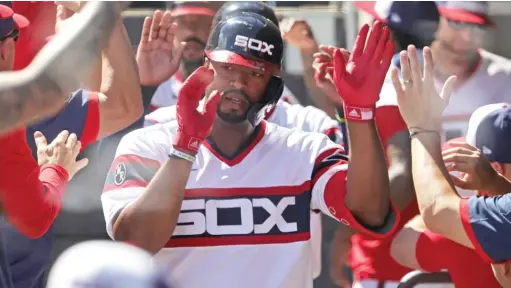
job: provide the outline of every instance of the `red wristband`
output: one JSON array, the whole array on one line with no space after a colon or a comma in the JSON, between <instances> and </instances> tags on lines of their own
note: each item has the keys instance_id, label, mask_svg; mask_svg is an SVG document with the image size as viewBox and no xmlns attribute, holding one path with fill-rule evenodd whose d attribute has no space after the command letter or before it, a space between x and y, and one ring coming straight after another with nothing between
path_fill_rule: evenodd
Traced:
<instances>
[{"instance_id":1,"label":"red wristband","mask_svg":"<svg viewBox=\"0 0 511 288\"><path fill-rule=\"evenodd\" d=\"M196 137L190 136L187 135L182 133L178 133L176 137L174 138L173 143L174 148L175 148L196 154L201 145L203 140Z\"/></svg>"},{"instance_id":2,"label":"red wristband","mask_svg":"<svg viewBox=\"0 0 511 288\"><path fill-rule=\"evenodd\" d=\"M362 122L370 121L374 119L375 111L375 107L361 107L349 106L345 105L344 107L344 111L345 119L348 120Z\"/></svg>"}]
</instances>

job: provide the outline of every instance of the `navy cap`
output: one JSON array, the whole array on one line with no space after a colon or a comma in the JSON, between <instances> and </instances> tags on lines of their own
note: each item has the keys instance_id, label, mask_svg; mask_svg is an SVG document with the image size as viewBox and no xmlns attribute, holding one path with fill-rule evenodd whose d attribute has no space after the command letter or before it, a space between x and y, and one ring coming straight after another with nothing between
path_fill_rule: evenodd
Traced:
<instances>
[{"instance_id":1,"label":"navy cap","mask_svg":"<svg viewBox=\"0 0 511 288\"><path fill-rule=\"evenodd\" d=\"M0 39L6 36L14 30L24 28L29 25L29 21L23 16L19 14L14 13L12 9L12 1L0 1Z\"/></svg>"},{"instance_id":2,"label":"navy cap","mask_svg":"<svg viewBox=\"0 0 511 288\"><path fill-rule=\"evenodd\" d=\"M493 26L494 22L490 19L489 14L489 4L485 1L437 1L438 8L441 15L442 16L448 19L456 21L476 24L483 25Z\"/></svg>"},{"instance_id":3,"label":"navy cap","mask_svg":"<svg viewBox=\"0 0 511 288\"><path fill-rule=\"evenodd\" d=\"M411 35L426 41L430 41L437 29L440 16L436 3L433 1L358 1L354 3L357 8L369 14L376 19L388 25L392 30L396 30L402 33Z\"/></svg>"},{"instance_id":4,"label":"navy cap","mask_svg":"<svg viewBox=\"0 0 511 288\"><path fill-rule=\"evenodd\" d=\"M501 163L511 163L511 105L506 103L498 103L483 106L475 110L470 119L466 139L467 143L477 147L489 161Z\"/></svg>"},{"instance_id":5,"label":"navy cap","mask_svg":"<svg viewBox=\"0 0 511 288\"><path fill-rule=\"evenodd\" d=\"M51 269L48 279L48 287L55 288L170 288L165 282L161 271L156 267L152 261L152 256L144 250L129 244L104 240L92 240L77 244L69 248L61 254Z\"/></svg>"}]
</instances>

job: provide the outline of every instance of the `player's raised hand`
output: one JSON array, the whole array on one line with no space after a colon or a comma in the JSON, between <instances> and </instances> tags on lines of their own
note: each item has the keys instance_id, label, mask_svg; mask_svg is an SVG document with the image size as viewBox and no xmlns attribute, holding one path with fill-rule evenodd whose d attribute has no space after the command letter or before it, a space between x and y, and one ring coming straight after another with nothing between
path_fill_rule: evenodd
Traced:
<instances>
[{"instance_id":1,"label":"player's raised hand","mask_svg":"<svg viewBox=\"0 0 511 288\"><path fill-rule=\"evenodd\" d=\"M342 99L337 92L335 85L333 83L333 54L335 50L340 49L334 46L319 45L320 52L313 54L314 60L313 66L315 70L315 77L316 85L326 94L330 101L336 104L337 107L342 107L343 104ZM344 58L345 62L347 62L351 54L346 49L340 48L341 53Z\"/></svg>"},{"instance_id":2,"label":"player's raised hand","mask_svg":"<svg viewBox=\"0 0 511 288\"><path fill-rule=\"evenodd\" d=\"M56 13L55 32L58 33L66 27L72 26L71 21L77 21L76 18L78 18L77 12L79 11L84 4L80 1L56 1L55 4L57 5L56 9Z\"/></svg>"},{"instance_id":3,"label":"player's raised hand","mask_svg":"<svg viewBox=\"0 0 511 288\"><path fill-rule=\"evenodd\" d=\"M373 119L374 115L375 104L378 101L382 86L394 52L394 45L390 39L388 27L383 27L380 22L376 21L369 34L369 25L365 25L359 30L352 52L347 62L344 58L343 53L338 49L333 52L334 70L334 83L338 92L344 103L346 120L363 121L369 121Z\"/></svg>"},{"instance_id":4,"label":"player's raised hand","mask_svg":"<svg viewBox=\"0 0 511 288\"><path fill-rule=\"evenodd\" d=\"M45 136L39 131L35 132L34 136L37 149L38 163L39 165L50 164L55 164L64 168L68 173L70 179L80 170L87 166L88 162L86 158L76 161L76 160L81 148L81 143L77 140L77 136L73 133L70 135L68 131L64 130L48 145Z\"/></svg>"},{"instance_id":5,"label":"player's raised hand","mask_svg":"<svg viewBox=\"0 0 511 288\"><path fill-rule=\"evenodd\" d=\"M203 111L197 111L199 103L206 88L213 80L213 71L203 66L192 73L185 81L179 93L176 106L176 110L178 125L178 133L174 140L173 144L174 148L181 150L192 155L196 154L204 139L209 135L215 118L218 102L220 98L220 93L215 90L207 98Z\"/></svg>"},{"instance_id":6,"label":"player's raised hand","mask_svg":"<svg viewBox=\"0 0 511 288\"><path fill-rule=\"evenodd\" d=\"M57 5L61 5L66 8L76 13L77 12L79 12L82 7L88 2L86 1L55 1L54 3Z\"/></svg>"},{"instance_id":7,"label":"player's raised hand","mask_svg":"<svg viewBox=\"0 0 511 288\"><path fill-rule=\"evenodd\" d=\"M296 48L302 50L317 50L317 44L315 40L311 29L308 23L304 20L299 20L291 18L285 18L280 24L280 28L283 40L291 45Z\"/></svg>"},{"instance_id":8,"label":"player's raised hand","mask_svg":"<svg viewBox=\"0 0 511 288\"><path fill-rule=\"evenodd\" d=\"M454 89L456 77L452 76L446 81L440 94L439 95L434 84L433 65L433 61L431 51L429 47L423 48L424 68L424 75L421 71L416 49L413 45L410 45L407 51L401 51L400 55L401 71L403 82L400 81L397 68L392 67L392 80L396 93L400 112L407 125L410 130L420 130L439 131L441 126L443 112L448 104L451 93Z\"/></svg>"},{"instance_id":9,"label":"player's raised hand","mask_svg":"<svg viewBox=\"0 0 511 288\"><path fill-rule=\"evenodd\" d=\"M178 25L172 22L172 16L170 11L163 12L159 10L154 12L153 17L146 17L144 21L141 36L141 40L137 50L136 59L139 71L140 79L142 85L158 85L167 80L177 71L185 45L181 43L174 47L174 36Z\"/></svg>"}]
</instances>

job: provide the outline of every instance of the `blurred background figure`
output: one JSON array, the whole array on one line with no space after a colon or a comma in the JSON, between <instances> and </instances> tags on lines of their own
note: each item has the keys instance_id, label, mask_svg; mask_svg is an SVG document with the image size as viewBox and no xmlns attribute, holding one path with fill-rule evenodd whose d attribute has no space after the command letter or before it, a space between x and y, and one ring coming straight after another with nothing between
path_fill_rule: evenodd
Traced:
<instances>
[{"instance_id":1,"label":"blurred background figure","mask_svg":"<svg viewBox=\"0 0 511 288\"><path fill-rule=\"evenodd\" d=\"M132 245L119 242L96 240L79 243L69 248L59 256L49 274L47 288L158 288L169 288L164 282L158 269L152 262L152 256L145 251Z\"/></svg>"},{"instance_id":2,"label":"blurred background figure","mask_svg":"<svg viewBox=\"0 0 511 288\"><path fill-rule=\"evenodd\" d=\"M444 132L443 139L447 140L466 135L470 116L477 108L488 104L504 102L511 102L511 62L507 59L482 49L487 39L487 32L494 27L494 23L489 16L489 3L481 1L446 1L437 3L441 16L438 30L435 36L435 40L431 45L435 67L436 86L439 91L447 78L452 75L458 75L457 86L450 99L450 103L444 112Z\"/></svg>"},{"instance_id":3,"label":"blurred background figure","mask_svg":"<svg viewBox=\"0 0 511 288\"><path fill-rule=\"evenodd\" d=\"M196 69L204 63L204 50L211 28L214 16L224 1L213 1L209 2L205 1L176 1L170 10L172 14L172 21L178 25L178 27L173 47L177 47L182 42L186 43L181 60L181 64L177 72L169 79L160 85L152 97L150 109L152 112L158 108L170 106L176 104L177 96L183 81Z\"/></svg>"}]
</instances>

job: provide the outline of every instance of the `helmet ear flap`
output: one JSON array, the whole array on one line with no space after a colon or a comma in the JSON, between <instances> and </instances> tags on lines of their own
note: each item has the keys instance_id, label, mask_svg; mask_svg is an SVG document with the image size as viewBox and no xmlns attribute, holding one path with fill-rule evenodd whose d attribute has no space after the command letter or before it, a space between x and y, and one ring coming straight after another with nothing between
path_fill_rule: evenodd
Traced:
<instances>
[{"instance_id":1,"label":"helmet ear flap","mask_svg":"<svg viewBox=\"0 0 511 288\"><path fill-rule=\"evenodd\" d=\"M276 104L280 98L283 92L284 88L284 84L282 78L281 78L277 76L272 76L269 81L265 94L265 96L267 104Z\"/></svg>"},{"instance_id":2,"label":"helmet ear flap","mask_svg":"<svg viewBox=\"0 0 511 288\"><path fill-rule=\"evenodd\" d=\"M247 119L255 126L257 125L267 116L268 112L272 110L279 100L283 92L284 88L284 84L282 78L273 75L270 79L264 94L265 95L264 99L252 107L249 111Z\"/></svg>"}]
</instances>

